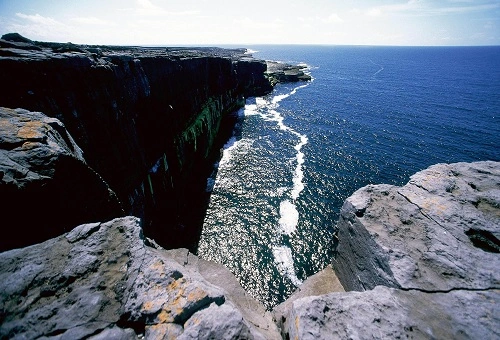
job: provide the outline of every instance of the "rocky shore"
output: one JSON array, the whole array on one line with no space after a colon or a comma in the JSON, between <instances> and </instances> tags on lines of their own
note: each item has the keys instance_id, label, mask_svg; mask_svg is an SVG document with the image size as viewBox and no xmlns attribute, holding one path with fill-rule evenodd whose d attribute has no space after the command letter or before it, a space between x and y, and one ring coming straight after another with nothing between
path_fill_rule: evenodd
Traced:
<instances>
[{"instance_id":1,"label":"rocky shore","mask_svg":"<svg viewBox=\"0 0 500 340\"><path fill-rule=\"evenodd\" d=\"M309 81L313 78L308 74L304 73L304 69L307 67L303 65L292 65L285 63L273 61L266 61L267 66L266 75L269 79L272 85L274 86L279 83L293 82L304 81Z\"/></svg>"},{"instance_id":2,"label":"rocky shore","mask_svg":"<svg viewBox=\"0 0 500 340\"><path fill-rule=\"evenodd\" d=\"M206 178L211 173L213 161L219 156L219 150L230 135L234 124L233 113L245 104L245 97L268 94L273 88L265 76L266 62L249 57L244 49L196 48L154 48L80 45L31 41L16 34L6 34L0 40L0 66L4 87L0 94L0 106L13 109L21 108L34 112L41 112L52 119L56 119L67 129L85 157L85 165L100 176L116 197L124 214L140 217L146 234L167 248L185 247L194 251L204 216ZM62 222L55 221L49 214L37 214L29 224L49 224L60 232L65 220L80 223L95 221L95 216L75 216L72 211L65 208L67 202L80 199L77 190L68 192L65 197L46 195L33 206L40 211L47 211L49 202L58 203L51 206ZM25 238L16 232L24 233L21 227L1 242L15 242L19 246ZM41 191L35 188L44 185L27 180L22 190ZM7 221L16 220L15 210L5 210L12 215ZM17 140L7 149L22 145L23 141ZM73 178L85 176L75 169ZM55 236L52 232L46 239Z\"/></svg>"},{"instance_id":3,"label":"rocky shore","mask_svg":"<svg viewBox=\"0 0 500 340\"><path fill-rule=\"evenodd\" d=\"M0 96L0 134L0 189L4 232L0 244L0 339L9 339L341 339L369 339L407 338L422 339L499 339L500 309L500 163L489 161L469 163L438 164L415 174L405 186L371 185L360 189L345 201L336 228L335 253L331 265L305 281L289 299L269 312L242 289L233 275L220 265L199 259L184 247L197 243L192 210L204 189L200 168L208 165L233 111L244 103L244 97L265 94L272 89L269 73L279 74L264 62L247 57L243 50L110 47L32 42L15 34L0 39L0 68L7 86ZM295 69L296 80L300 78L300 69Z\"/></svg>"}]
</instances>

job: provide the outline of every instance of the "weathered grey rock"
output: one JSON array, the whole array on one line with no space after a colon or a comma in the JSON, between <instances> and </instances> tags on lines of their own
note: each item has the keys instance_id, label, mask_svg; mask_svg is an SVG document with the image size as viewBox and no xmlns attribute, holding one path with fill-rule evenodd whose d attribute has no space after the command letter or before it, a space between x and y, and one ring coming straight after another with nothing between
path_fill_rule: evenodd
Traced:
<instances>
[{"instance_id":1,"label":"weathered grey rock","mask_svg":"<svg viewBox=\"0 0 500 340\"><path fill-rule=\"evenodd\" d=\"M124 214L117 197L100 176L86 164L82 152L64 126L58 119L50 118L39 112L31 112L21 109L11 109L0 107L0 196L6 198L1 202L3 235L0 239L0 251L28 245L43 241L68 231L71 226L93 221L107 220Z\"/></svg>"},{"instance_id":2,"label":"weathered grey rock","mask_svg":"<svg viewBox=\"0 0 500 340\"><path fill-rule=\"evenodd\" d=\"M414 288L431 291L447 291L453 289L481 289L500 288L500 255L500 162L487 162L439 164L413 175L407 185L400 187L385 185L370 185L359 190L345 201L338 224L338 245L333 265L342 284L348 290L367 290L379 285L409 289Z\"/></svg>"},{"instance_id":3,"label":"weathered grey rock","mask_svg":"<svg viewBox=\"0 0 500 340\"><path fill-rule=\"evenodd\" d=\"M303 298L295 301L285 324L289 339L452 339L498 339L500 335L500 297L499 290L473 291L458 290L447 293L427 293L419 291L405 291L379 286L372 290L363 292L336 293L315 297Z\"/></svg>"},{"instance_id":4,"label":"weathered grey rock","mask_svg":"<svg viewBox=\"0 0 500 340\"><path fill-rule=\"evenodd\" d=\"M152 243L143 237L138 218L126 217L104 223L96 223L78 226L68 233L40 244L0 253L0 338L43 338L77 339L91 337L97 339L125 339L143 336L150 338L265 338L256 327L246 320L235 304L230 301L226 292L205 280L194 268L180 264L163 249L151 247Z\"/></svg>"},{"instance_id":5,"label":"weathered grey rock","mask_svg":"<svg viewBox=\"0 0 500 340\"><path fill-rule=\"evenodd\" d=\"M333 263L337 276L347 292L305 297L289 301L275 310L283 335L290 339L495 339L500 337L498 326L500 322L500 275L497 270L500 266L500 162L477 162L473 163L438 164L414 175L406 186L400 187L385 185L370 185L359 190L345 201L338 224L338 245Z\"/></svg>"},{"instance_id":6,"label":"weathered grey rock","mask_svg":"<svg viewBox=\"0 0 500 340\"><path fill-rule=\"evenodd\" d=\"M231 301L242 315L245 320L258 329L265 339L281 339L278 328L273 321L273 315L259 302L245 292L234 275L225 267L217 263L201 259L191 253L186 249L167 250L167 254L173 258L179 263L190 270L193 274L196 273L209 282L224 289L226 293L226 297Z\"/></svg>"},{"instance_id":7,"label":"weathered grey rock","mask_svg":"<svg viewBox=\"0 0 500 340\"><path fill-rule=\"evenodd\" d=\"M325 295L334 292L345 292L330 264L328 266L319 272L307 278L287 300L273 308L273 314L275 321L281 330L284 331L284 323L292 307L294 301L305 297ZM287 332L283 332L284 337Z\"/></svg>"},{"instance_id":8,"label":"weathered grey rock","mask_svg":"<svg viewBox=\"0 0 500 340\"><path fill-rule=\"evenodd\" d=\"M241 313L236 309L228 304L219 306L213 303L209 307L194 314L184 325L185 331L179 337L179 339L245 339L254 338L247 323L243 319ZM263 336L261 339L264 340Z\"/></svg>"}]
</instances>

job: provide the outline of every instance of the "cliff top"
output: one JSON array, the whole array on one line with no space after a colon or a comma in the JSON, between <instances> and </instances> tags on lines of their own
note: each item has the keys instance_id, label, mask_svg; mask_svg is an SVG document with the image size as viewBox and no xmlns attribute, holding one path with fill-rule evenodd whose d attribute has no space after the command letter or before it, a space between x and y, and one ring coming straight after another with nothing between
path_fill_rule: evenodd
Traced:
<instances>
[{"instance_id":1,"label":"cliff top","mask_svg":"<svg viewBox=\"0 0 500 340\"><path fill-rule=\"evenodd\" d=\"M215 47L168 47L124 46L93 45L66 43L33 41L16 33L9 33L3 35L0 40L0 58L16 57L27 56L40 59L68 54L81 54L97 56L117 56L124 55L136 57L144 57L148 56L153 57L159 56L164 57L170 57L174 59L205 57L218 57L229 58L239 60L246 58L253 59L247 52L247 49L243 48L230 49Z\"/></svg>"}]
</instances>

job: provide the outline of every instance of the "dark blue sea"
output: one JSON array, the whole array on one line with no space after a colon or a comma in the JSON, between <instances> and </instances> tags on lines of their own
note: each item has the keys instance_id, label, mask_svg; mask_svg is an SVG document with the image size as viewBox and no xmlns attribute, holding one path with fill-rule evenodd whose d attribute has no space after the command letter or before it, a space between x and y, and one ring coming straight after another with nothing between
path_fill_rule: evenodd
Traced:
<instances>
[{"instance_id":1,"label":"dark blue sea","mask_svg":"<svg viewBox=\"0 0 500 340\"><path fill-rule=\"evenodd\" d=\"M305 64L314 81L306 83L279 84L269 96L248 99L246 107L239 112L238 124L207 186L212 192L198 251L200 257L223 264L233 272L247 292L271 308L289 296L306 278L322 269L331 262L334 230L343 201L355 191L368 184L404 185L412 174L436 163L467 162L485 160L500 161L500 47L394 47L316 46L251 46L255 58Z\"/></svg>"}]
</instances>

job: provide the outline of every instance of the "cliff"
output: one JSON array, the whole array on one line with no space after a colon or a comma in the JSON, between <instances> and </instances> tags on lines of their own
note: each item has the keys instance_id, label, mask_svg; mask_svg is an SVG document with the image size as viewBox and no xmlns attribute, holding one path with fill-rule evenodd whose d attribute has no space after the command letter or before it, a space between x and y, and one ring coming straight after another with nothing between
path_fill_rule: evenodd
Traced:
<instances>
[{"instance_id":1,"label":"cliff","mask_svg":"<svg viewBox=\"0 0 500 340\"><path fill-rule=\"evenodd\" d=\"M146 234L167 248L187 247L194 251L198 240L207 197L204 189L214 161L232 128L231 114L244 105L245 97L269 93L273 89L265 75L266 63L244 54L244 50L230 50L215 48L152 48L92 46L39 42L34 42L15 34L7 34L0 41L0 67L3 85L0 95L0 106L41 112L49 117L58 119L67 129L81 149L88 167L98 174L116 195L124 212L141 218ZM52 224L59 216L63 217L60 224L66 224L73 212L55 207L57 214L38 214L38 225ZM106 220L88 215L87 220L77 219L79 223ZM45 201L56 201L61 197L45 196Z\"/></svg>"}]
</instances>

